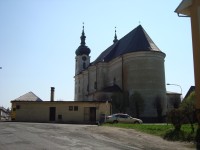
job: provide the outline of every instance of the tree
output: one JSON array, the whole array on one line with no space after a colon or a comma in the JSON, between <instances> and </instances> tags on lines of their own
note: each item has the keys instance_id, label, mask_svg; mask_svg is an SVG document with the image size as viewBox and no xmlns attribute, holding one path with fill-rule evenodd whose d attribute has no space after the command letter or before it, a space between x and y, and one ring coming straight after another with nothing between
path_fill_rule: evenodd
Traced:
<instances>
[{"instance_id":1,"label":"tree","mask_svg":"<svg viewBox=\"0 0 200 150\"><path fill-rule=\"evenodd\" d=\"M178 108L178 109L175 108L171 110L168 114L168 120L172 123L174 127L176 132L180 132L181 127L183 122L182 121L184 117L182 113L182 110Z\"/></svg>"},{"instance_id":2,"label":"tree","mask_svg":"<svg viewBox=\"0 0 200 150\"><path fill-rule=\"evenodd\" d=\"M185 117L188 120L191 125L192 133L194 133L194 128L193 124L194 122L195 106L194 104L195 100L195 92L192 92L187 98L183 100L178 109L173 109L170 113L169 111L168 117L173 125L175 126L175 130L178 131L180 131L181 126L184 122L185 124Z\"/></svg>"},{"instance_id":3,"label":"tree","mask_svg":"<svg viewBox=\"0 0 200 150\"><path fill-rule=\"evenodd\" d=\"M126 111L126 110L129 106L129 92L128 91L124 91L123 94L123 104L125 108L125 113Z\"/></svg>"},{"instance_id":4,"label":"tree","mask_svg":"<svg viewBox=\"0 0 200 150\"><path fill-rule=\"evenodd\" d=\"M112 102L113 113L114 112L118 112L122 113L123 111L123 106L124 108L123 103L123 96L121 92L117 92L115 93L111 96Z\"/></svg>"},{"instance_id":5,"label":"tree","mask_svg":"<svg viewBox=\"0 0 200 150\"><path fill-rule=\"evenodd\" d=\"M173 108L178 108L180 105L181 101L180 96L175 96L169 99L171 100L169 102L171 106L172 104Z\"/></svg>"},{"instance_id":6,"label":"tree","mask_svg":"<svg viewBox=\"0 0 200 150\"><path fill-rule=\"evenodd\" d=\"M162 120L162 119L163 105L162 100L160 96L157 96L155 99L154 104L153 104L156 109L157 113L158 121L161 122Z\"/></svg>"},{"instance_id":7,"label":"tree","mask_svg":"<svg viewBox=\"0 0 200 150\"><path fill-rule=\"evenodd\" d=\"M129 97L128 94L129 96L128 92L122 92L124 93L120 92L118 92L114 93L111 97L112 101L113 112L125 113L126 111L126 109L128 106L129 99L127 98Z\"/></svg>"},{"instance_id":8,"label":"tree","mask_svg":"<svg viewBox=\"0 0 200 150\"><path fill-rule=\"evenodd\" d=\"M144 100L139 92L133 92L135 93L130 96L129 105L130 108L132 113L135 114L137 118L139 118L141 114L144 110Z\"/></svg>"},{"instance_id":9,"label":"tree","mask_svg":"<svg viewBox=\"0 0 200 150\"><path fill-rule=\"evenodd\" d=\"M194 102L195 104L195 92L192 92L187 98L183 100L180 106L180 108L182 111L184 115L187 119L191 125L192 130L192 134L194 131L194 127L193 125L194 121L195 107Z\"/></svg>"}]
</instances>

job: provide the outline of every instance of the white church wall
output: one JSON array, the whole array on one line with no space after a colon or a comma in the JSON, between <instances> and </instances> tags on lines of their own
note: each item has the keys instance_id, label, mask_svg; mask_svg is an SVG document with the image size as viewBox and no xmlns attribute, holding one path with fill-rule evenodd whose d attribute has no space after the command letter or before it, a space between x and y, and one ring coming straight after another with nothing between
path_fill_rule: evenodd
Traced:
<instances>
[{"instance_id":1,"label":"white church wall","mask_svg":"<svg viewBox=\"0 0 200 150\"><path fill-rule=\"evenodd\" d=\"M94 66L91 66L87 69L89 69L89 93L92 93L96 91L95 87L96 77L96 66L92 65Z\"/></svg>"},{"instance_id":2,"label":"white church wall","mask_svg":"<svg viewBox=\"0 0 200 150\"><path fill-rule=\"evenodd\" d=\"M107 79L106 86L110 86L114 84L114 81L121 89L122 87L122 61L121 57L118 57L114 59L108 63L108 68ZM115 78L115 82L114 80Z\"/></svg>"},{"instance_id":3,"label":"white church wall","mask_svg":"<svg viewBox=\"0 0 200 150\"><path fill-rule=\"evenodd\" d=\"M154 103L157 96L158 96L162 99L163 111L164 113L166 110L166 94L164 70L164 60L165 54L163 53L157 52L159 53L151 52L138 52L134 53L131 53L124 55L124 86L125 90L127 90L132 94L136 91L140 93L144 100L145 104L144 106L145 108L143 113L142 116L147 117L155 117L157 116L157 112L155 106L154 108Z\"/></svg>"},{"instance_id":4,"label":"white church wall","mask_svg":"<svg viewBox=\"0 0 200 150\"><path fill-rule=\"evenodd\" d=\"M83 94L82 101L87 101L88 89L88 71L86 70L87 71L83 71Z\"/></svg>"},{"instance_id":5,"label":"white church wall","mask_svg":"<svg viewBox=\"0 0 200 150\"><path fill-rule=\"evenodd\" d=\"M97 64L97 90L101 90L104 88L106 81L105 83L106 78L107 70L106 72L107 68L107 64L105 63L101 63L101 62Z\"/></svg>"}]
</instances>

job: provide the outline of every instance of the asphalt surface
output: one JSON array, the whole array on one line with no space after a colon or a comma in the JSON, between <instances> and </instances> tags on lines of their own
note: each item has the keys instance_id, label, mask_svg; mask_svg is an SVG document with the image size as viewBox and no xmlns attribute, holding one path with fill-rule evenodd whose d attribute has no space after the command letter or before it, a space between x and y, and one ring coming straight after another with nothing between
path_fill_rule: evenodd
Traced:
<instances>
[{"instance_id":1,"label":"asphalt surface","mask_svg":"<svg viewBox=\"0 0 200 150\"><path fill-rule=\"evenodd\" d=\"M85 125L63 124L34 123L7 122L0 122L0 150L134 150L151 149L155 150L160 149L173 149L171 146L175 147L180 150L185 149L183 145L176 145L173 143L170 145L167 143L162 144L160 141L156 141L157 137L154 138L155 144L150 140L148 144L148 139L151 139L146 135L144 136L134 131L118 129L114 128L106 127L91 125Z\"/></svg>"}]
</instances>

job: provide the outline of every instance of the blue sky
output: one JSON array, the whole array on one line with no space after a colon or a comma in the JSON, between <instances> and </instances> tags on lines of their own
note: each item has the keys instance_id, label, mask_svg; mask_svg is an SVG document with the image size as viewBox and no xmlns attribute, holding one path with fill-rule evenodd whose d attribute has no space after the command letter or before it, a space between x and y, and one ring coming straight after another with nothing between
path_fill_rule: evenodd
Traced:
<instances>
[{"instance_id":1,"label":"blue sky","mask_svg":"<svg viewBox=\"0 0 200 150\"><path fill-rule=\"evenodd\" d=\"M194 85L192 46L190 18L180 18L174 11L182 0L163 1L159 0L149 1L145 0L103 0L99 1L85 0L6 0L0 0L0 67L3 67L0 70L0 106L11 107L10 101L30 91L34 92L38 96L44 100L50 100L50 87L55 86L55 100L64 100L69 101L74 100L74 84L75 62L75 51L80 44L80 37L82 29L82 22L86 23L85 24L86 44L91 50L90 56L92 61L104 50L111 45L114 38L114 31L116 25L118 40L139 25L140 23L158 47L166 54L165 63L165 69L166 83L178 84L183 88L183 97L191 85ZM166 86L167 91L180 92L179 86Z\"/></svg>"}]
</instances>

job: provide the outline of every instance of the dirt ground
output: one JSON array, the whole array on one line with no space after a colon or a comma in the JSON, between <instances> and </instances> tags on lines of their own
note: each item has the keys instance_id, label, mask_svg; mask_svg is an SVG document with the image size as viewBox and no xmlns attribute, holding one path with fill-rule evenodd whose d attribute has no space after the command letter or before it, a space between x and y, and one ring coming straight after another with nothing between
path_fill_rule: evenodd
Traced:
<instances>
[{"instance_id":1,"label":"dirt ground","mask_svg":"<svg viewBox=\"0 0 200 150\"><path fill-rule=\"evenodd\" d=\"M157 150L155 149L162 150L188 150L195 149L195 147L193 143L181 142L166 141L160 137L136 131L133 129L127 129L117 128L102 126L98 126L90 128L88 127L85 129L94 134L101 134L106 137L113 139L124 144L126 144L132 147L132 146L137 147L140 149Z\"/></svg>"},{"instance_id":2,"label":"dirt ground","mask_svg":"<svg viewBox=\"0 0 200 150\"><path fill-rule=\"evenodd\" d=\"M119 128L102 126L92 125L65 124L39 123L8 122L7 122L0 122L0 150L63 150L187 150L196 149L192 143L172 142L166 141L159 137L139 132L132 129L123 129Z\"/></svg>"}]
</instances>

